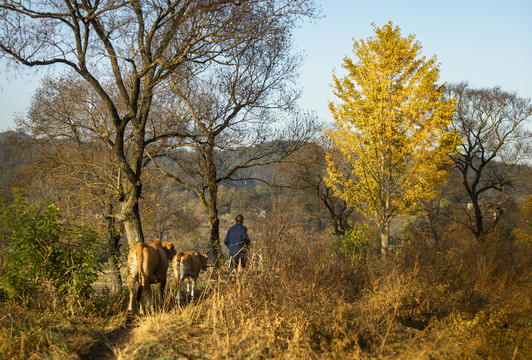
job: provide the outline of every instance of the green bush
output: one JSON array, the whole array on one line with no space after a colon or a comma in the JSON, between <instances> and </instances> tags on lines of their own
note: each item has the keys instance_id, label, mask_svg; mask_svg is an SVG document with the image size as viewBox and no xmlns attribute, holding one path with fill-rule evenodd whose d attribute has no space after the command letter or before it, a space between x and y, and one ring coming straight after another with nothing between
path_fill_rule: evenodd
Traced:
<instances>
[{"instance_id":1,"label":"green bush","mask_svg":"<svg viewBox=\"0 0 532 360\"><path fill-rule=\"evenodd\" d=\"M355 224L351 230L347 232L343 235L338 237L330 243L333 250L342 254L347 258L353 259L357 259L361 257L369 248L369 241L368 230L366 226L359 224Z\"/></svg>"},{"instance_id":2,"label":"green bush","mask_svg":"<svg viewBox=\"0 0 532 360\"><path fill-rule=\"evenodd\" d=\"M16 191L12 194L0 194L0 256L2 260L0 264L0 295L12 300L30 297L43 296L45 301L51 300L55 303L78 304L84 299L89 299L92 295L91 283L97 279L99 271L96 253L98 242L96 234L91 228L73 225L68 219L62 219L57 208L50 203L26 204L24 193Z\"/></svg>"}]
</instances>

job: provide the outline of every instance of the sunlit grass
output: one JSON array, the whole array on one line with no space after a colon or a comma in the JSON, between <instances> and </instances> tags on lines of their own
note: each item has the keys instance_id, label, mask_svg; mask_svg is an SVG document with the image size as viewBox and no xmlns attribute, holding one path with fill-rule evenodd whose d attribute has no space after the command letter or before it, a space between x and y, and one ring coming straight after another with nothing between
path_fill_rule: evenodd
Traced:
<instances>
[{"instance_id":1,"label":"sunlit grass","mask_svg":"<svg viewBox=\"0 0 532 360\"><path fill-rule=\"evenodd\" d=\"M156 302L156 310L149 315L135 317L130 321L131 331L128 336L110 344L117 359L188 358L213 359L279 358L331 359L386 359L525 358L532 353L532 250L530 244L516 244L513 250L506 244L495 241L482 246L451 246L438 252L427 251L422 245L414 242L399 249L396 256L383 260L377 253L356 259L345 259L328 251L328 247L298 239L292 239L291 247L275 252L258 248L250 267L238 274L229 276L226 268L202 272L198 283L196 300L187 299L178 305L175 300L175 278L170 275L165 300ZM104 291L100 294L93 312L73 317L60 309L53 311L45 306L3 304L0 319L0 358L74 358L84 353L105 334L124 326L126 320L127 290L112 297Z\"/></svg>"}]
</instances>

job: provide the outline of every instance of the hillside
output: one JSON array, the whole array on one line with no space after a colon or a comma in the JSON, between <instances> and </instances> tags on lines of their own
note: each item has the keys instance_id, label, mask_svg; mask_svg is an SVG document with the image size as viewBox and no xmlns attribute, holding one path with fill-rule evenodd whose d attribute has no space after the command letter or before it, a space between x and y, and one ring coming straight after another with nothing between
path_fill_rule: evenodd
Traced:
<instances>
[{"instance_id":1,"label":"hillside","mask_svg":"<svg viewBox=\"0 0 532 360\"><path fill-rule=\"evenodd\" d=\"M7 132L0 133L0 189L4 190L8 190L15 186L20 186L24 180L21 175L20 172L24 166L30 159L31 155L25 142L28 138L27 135L9 131Z\"/></svg>"}]
</instances>

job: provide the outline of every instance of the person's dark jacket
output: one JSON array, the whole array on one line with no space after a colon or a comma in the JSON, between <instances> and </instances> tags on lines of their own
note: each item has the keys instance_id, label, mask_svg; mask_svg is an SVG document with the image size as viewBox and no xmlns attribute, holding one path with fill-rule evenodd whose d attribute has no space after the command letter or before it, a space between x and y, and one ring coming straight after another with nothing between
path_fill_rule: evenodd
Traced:
<instances>
[{"instance_id":1,"label":"person's dark jacket","mask_svg":"<svg viewBox=\"0 0 532 360\"><path fill-rule=\"evenodd\" d=\"M224 242L228 248L230 257L240 258L245 256L246 246L249 245L249 239L247 233L247 228L240 223L235 223L227 232Z\"/></svg>"}]
</instances>

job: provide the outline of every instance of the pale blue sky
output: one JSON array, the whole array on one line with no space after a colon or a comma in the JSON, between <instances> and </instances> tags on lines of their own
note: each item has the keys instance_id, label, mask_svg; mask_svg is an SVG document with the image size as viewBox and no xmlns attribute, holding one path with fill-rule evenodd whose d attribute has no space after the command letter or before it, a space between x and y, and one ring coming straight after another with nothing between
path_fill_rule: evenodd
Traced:
<instances>
[{"instance_id":1,"label":"pale blue sky","mask_svg":"<svg viewBox=\"0 0 532 360\"><path fill-rule=\"evenodd\" d=\"M333 68L340 69L344 56L352 57L353 39L366 38L373 35L372 22L380 27L389 21L400 27L403 36L414 34L423 46L423 54L429 57L436 55L440 64L442 82L468 81L474 87L487 87L500 86L505 90L517 91L521 97L532 97L532 0L449 0L445 1L415 0L316 0L322 7L324 18L303 26L295 32L295 47L306 54L305 62L301 70L300 83L303 88L303 96L300 102L302 108L314 111L321 117L327 120L331 118L327 107L329 101L333 99L330 86ZM11 74L6 74L2 65L0 76L0 132L14 127L13 119L16 113L24 113L28 107L33 93L38 85L38 73L27 73L14 79Z\"/></svg>"},{"instance_id":2,"label":"pale blue sky","mask_svg":"<svg viewBox=\"0 0 532 360\"><path fill-rule=\"evenodd\" d=\"M333 69L341 70L344 56L353 57L353 41L375 35L371 22L380 27L390 21L400 27L403 36L414 34L423 47L423 54L429 58L435 55L440 63L440 82L468 81L473 87L490 87L499 86L508 91L517 91L521 97L532 97L532 0L504 0L499 1L485 0L448 0L444 1L422 0L369 0L365 1L351 0L321 0L324 18L313 24L306 24L296 32L296 46L307 54L300 78L304 93L300 103L303 108L316 111L323 119L331 119L327 103L334 99L330 86Z\"/></svg>"}]
</instances>

